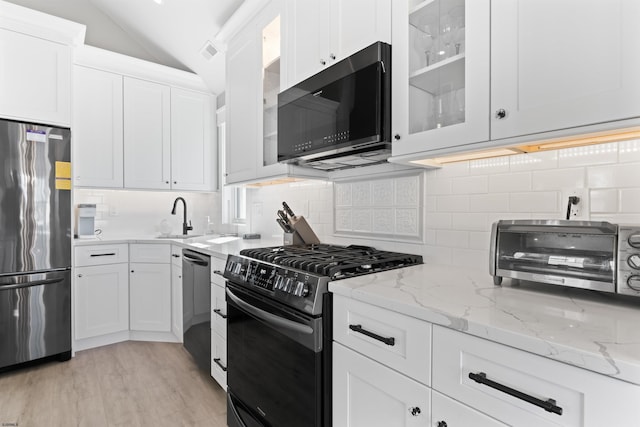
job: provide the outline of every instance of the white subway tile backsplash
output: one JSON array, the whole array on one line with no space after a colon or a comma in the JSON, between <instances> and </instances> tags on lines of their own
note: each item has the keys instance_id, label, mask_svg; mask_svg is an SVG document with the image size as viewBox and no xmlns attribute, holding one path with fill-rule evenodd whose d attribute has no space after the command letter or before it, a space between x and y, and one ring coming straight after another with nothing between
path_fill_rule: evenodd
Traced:
<instances>
[{"instance_id":1,"label":"white subway tile backsplash","mask_svg":"<svg viewBox=\"0 0 640 427\"><path fill-rule=\"evenodd\" d=\"M427 194L432 195L446 195L452 193L452 178L434 178L428 178L426 182Z\"/></svg>"},{"instance_id":2,"label":"white subway tile backsplash","mask_svg":"<svg viewBox=\"0 0 640 427\"><path fill-rule=\"evenodd\" d=\"M616 213L619 209L618 189L596 189L594 190L590 190L590 209L591 213Z\"/></svg>"},{"instance_id":3,"label":"white subway tile backsplash","mask_svg":"<svg viewBox=\"0 0 640 427\"><path fill-rule=\"evenodd\" d=\"M354 182L351 187L352 189L352 200L353 206L369 206L371 203L371 182Z\"/></svg>"},{"instance_id":4,"label":"white subway tile backsplash","mask_svg":"<svg viewBox=\"0 0 640 427\"><path fill-rule=\"evenodd\" d=\"M465 176L469 175L469 161L464 161L462 162L450 163L444 165L438 169L427 171L427 173L434 173L437 178L455 177L460 176Z\"/></svg>"},{"instance_id":5,"label":"white subway tile backsplash","mask_svg":"<svg viewBox=\"0 0 640 427\"><path fill-rule=\"evenodd\" d=\"M539 171L532 172L532 188L534 191L541 190L555 190L565 188L583 188L585 185L585 170L582 168L572 168L570 169L563 169Z\"/></svg>"},{"instance_id":6,"label":"white subway tile backsplash","mask_svg":"<svg viewBox=\"0 0 640 427\"><path fill-rule=\"evenodd\" d=\"M452 229L457 230L479 231L483 231L487 230L488 224L488 218L487 214L479 213L452 213Z\"/></svg>"},{"instance_id":7,"label":"white subway tile backsplash","mask_svg":"<svg viewBox=\"0 0 640 427\"><path fill-rule=\"evenodd\" d=\"M452 256L452 265L456 265L464 267L474 268L480 270L485 270L489 276L488 262L489 256L489 250L463 249L456 249Z\"/></svg>"},{"instance_id":8,"label":"white subway tile backsplash","mask_svg":"<svg viewBox=\"0 0 640 427\"><path fill-rule=\"evenodd\" d=\"M493 193L502 193L523 191L527 191L531 190L532 182L531 184L532 176L530 172L526 172L522 173L514 173L493 175L489 176L489 191Z\"/></svg>"},{"instance_id":9,"label":"white subway tile backsplash","mask_svg":"<svg viewBox=\"0 0 640 427\"><path fill-rule=\"evenodd\" d=\"M491 194L469 195L469 212L497 212L508 211L509 207L509 197L508 193L503 193L497 194L489 193Z\"/></svg>"},{"instance_id":10,"label":"white subway tile backsplash","mask_svg":"<svg viewBox=\"0 0 640 427\"><path fill-rule=\"evenodd\" d=\"M435 245L436 243L436 230L432 230L429 229L425 230L425 244L428 245Z\"/></svg>"},{"instance_id":11,"label":"white subway tile backsplash","mask_svg":"<svg viewBox=\"0 0 640 427\"><path fill-rule=\"evenodd\" d=\"M635 188L631 189L620 189L620 213L626 214L629 213L640 213L640 188Z\"/></svg>"},{"instance_id":12,"label":"white subway tile backsplash","mask_svg":"<svg viewBox=\"0 0 640 427\"><path fill-rule=\"evenodd\" d=\"M633 162L640 162L640 139L636 139L634 140L622 141L618 143L618 160L620 163Z\"/></svg>"},{"instance_id":13,"label":"white subway tile backsplash","mask_svg":"<svg viewBox=\"0 0 640 427\"><path fill-rule=\"evenodd\" d=\"M469 233L469 249L487 250L490 248L491 242L490 238L491 234L489 231L485 232L477 232L473 231Z\"/></svg>"},{"instance_id":14,"label":"white subway tile backsplash","mask_svg":"<svg viewBox=\"0 0 640 427\"><path fill-rule=\"evenodd\" d=\"M580 147L576 147L558 150L558 164L560 168L583 166L590 166L598 164L603 164L616 163L618 156L618 143L606 143L604 144L592 145Z\"/></svg>"},{"instance_id":15,"label":"white subway tile backsplash","mask_svg":"<svg viewBox=\"0 0 640 427\"><path fill-rule=\"evenodd\" d=\"M635 214L592 214L590 220L595 221L603 221L621 224L627 224L640 225L640 212Z\"/></svg>"},{"instance_id":16,"label":"white subway tile backsplash","mask_svg":"<svg viewBox=\"0 0 640 427\"><path fill-rule=\"evenodd\" d=\"M452 214L447 212L448 213L431 213L429 212L425 214L425 225L427 228L438 229L451 229L452 225Z\"/></svg>"},{"instance_id":17,"label":"white subway tile backsplash","mask_svg":"<svg viewBox=\"0 0 640 427\"><path fill-rule=\"evenodd\" d=\"M543 152L539 152L516 155L510 156L510 169L512 172L521 171L525 171L545 169L553 169L557 167L558 163L558 151L545 151Z\"/></svg>"},{"instance_id":18,"label":"white subway tile backsplash","mask_svg":"<svg viewBox=\"0 0 640 427\"><path fill-rule=\"evenodd\" d=\"M426 197L425 195L425 201L424 205L426 213L427 212L435 212L436 210L436 200L437 200L436 196L427 195Z\"/></svg>"},{"instance_id":19,"label":"white subway tile backsplash","mask_svg":"<svg viewBox=\"0 0 640 427\"><path fill-rule=\"evenodd\" d=\"M489 188L488 183L488 176L471 176L467 177L460 177L452 178L452 194L470 194L487 193Z\"/></svg>"},{"instance_id":20,"label":"white subway tile backsplash","mask_svg":"<svg viewBox=\"0 0 640 427\"><path fill-rule=\"evenodd\" d=\"M529 212L534 213L545 212L554 213L558 211L558 192L552 191L545 192L511 193L509 203L511 212Z\"/></svg>"},{"instance_id":21,"label":"white subway tile backsplash","mask_svg":"<svg viewBox=\"0 0 640 427\"><path fill-rule=\"evenodd\" d=\"M590 188L621 188L638 187L640 180L640 163L626 163L620 164L587 168L587 186Z\"/></svg>"},{"instance_id":22,"label":"white subway tile backsplash","mask_svg":"<svg viewBox=\"0 0 640 427\"><path fill-rule=\"evenodd\" d=\"M449 230L436 230L436 242L438 246L461 248L468 248L469 244L469 233L465 231Z\"/></svg>"},{"instance_id":23,"label":"white subway tile backsplash","mask_svg":"<svg viewBox=\"0 0 640 427\"><path fill-rule=\"evenodd\" d=\"M469 212L469 195L452 195L450 196L438 196L436 200L436 208L438 212Z\"/></svg>"},{"instance_id":24,"label":"white subway tile backsplash","mask_svg":"<svg viewBox=\"0 0 640 427\"><path fill-rule=\"evenodd\" d=\"M452 254L454 250L453 248L444 247L436 245L432 246L425 246L423 253L423 260L425 263L440 264L451 265L452 261Z\"/></svg>"}]
</instances>

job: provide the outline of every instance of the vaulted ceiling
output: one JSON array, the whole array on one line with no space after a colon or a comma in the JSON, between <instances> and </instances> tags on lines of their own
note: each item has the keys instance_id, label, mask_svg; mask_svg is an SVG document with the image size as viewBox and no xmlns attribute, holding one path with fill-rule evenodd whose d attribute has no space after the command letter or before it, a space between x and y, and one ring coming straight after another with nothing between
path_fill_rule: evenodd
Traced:
<instances>
[{"instance_id":1,"label":"vaulted ceiling","mask_svg":"<svg viewBox=\"0 0 640 427\"><path fill-rule=\"evenodd\" d=\"M218 94L224 92L224 54L219 53L209 60L205 59L200 52L207 41L213 41L223 25L243 2L243 0L47 0L6 0L13 3L86 25L86 44L180 69L198 73L214 94Z\"/></svg>"}]
</instances>

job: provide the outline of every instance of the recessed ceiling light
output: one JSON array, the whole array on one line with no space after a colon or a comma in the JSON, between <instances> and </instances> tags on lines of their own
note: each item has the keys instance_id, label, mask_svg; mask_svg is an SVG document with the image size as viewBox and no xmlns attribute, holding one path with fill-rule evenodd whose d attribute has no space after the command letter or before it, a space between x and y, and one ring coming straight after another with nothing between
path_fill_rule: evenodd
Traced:
<instances>
[{"instance_id":1,"label":"recessed ceiling light","mask_svg":"<svg viewBox=\"0 0 640 427\"><path fill-rule=\"evenodd\" d=\"M162 4L163 2L163 0L153 0L154 2L158 4Z\"/></svg>"}]
</instances>

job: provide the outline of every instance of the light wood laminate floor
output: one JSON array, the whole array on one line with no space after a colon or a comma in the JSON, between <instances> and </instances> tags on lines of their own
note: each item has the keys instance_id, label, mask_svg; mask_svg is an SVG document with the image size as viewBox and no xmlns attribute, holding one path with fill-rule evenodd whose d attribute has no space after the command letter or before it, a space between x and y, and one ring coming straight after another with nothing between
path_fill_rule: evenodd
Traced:
<instances>
[{"instance_id":1,"label":"light wood laminate floor","mask_svg":"<svg viewBox=\"0 0 640 427\"><path fill-rule=\"evenodd\" d=\"M109 426L192 426L226 427L226 394L206 372L198 370L190 355L184 350L181 344L130 341L78 352L69 362L51 362L41 365L11 372L0 373L0 425L16 425L21 427L80 426L98 427Z\"/></svg>"}]
</instances>

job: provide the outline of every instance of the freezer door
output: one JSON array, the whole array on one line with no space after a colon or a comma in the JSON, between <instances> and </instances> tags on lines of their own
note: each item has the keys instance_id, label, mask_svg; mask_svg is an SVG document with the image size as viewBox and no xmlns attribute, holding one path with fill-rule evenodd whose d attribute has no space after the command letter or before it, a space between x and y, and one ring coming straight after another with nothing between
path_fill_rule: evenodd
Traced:
<instances>
[{"instance_id":1,"label":"freezer door","mask_svg":"<svg viewBox=\"0 0 640 427\"><path fill-rule=\"evenodd\" d=\"M65 271L0 277L0 369L16 364L49 356L60 355L62 359L68 358L71 350L71 287L70 270Z\"/></svg>"},{"instance_id":2,"label":"freezer door","mask_svg":"<svg viewBox=\"0 0 640 427\"><path fill-rule=\"evenodd\" d=\"M70 267L71 261L70 147L70 129L65 129L10 121L0 120L0 216L0 275L13 273L39 271Z\"/></svg>"}]
</instances>

